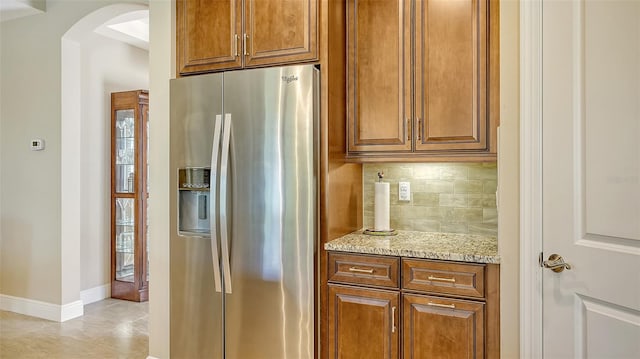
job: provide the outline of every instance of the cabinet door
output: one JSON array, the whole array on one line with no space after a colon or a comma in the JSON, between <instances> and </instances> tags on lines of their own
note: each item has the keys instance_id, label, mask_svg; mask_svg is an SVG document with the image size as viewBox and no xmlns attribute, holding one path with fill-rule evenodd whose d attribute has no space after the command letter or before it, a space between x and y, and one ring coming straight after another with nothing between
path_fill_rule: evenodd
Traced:
<instances>
[{"instance_id":1,"label":"cabinet door","mask_svg":"<svg viewBox=\"0 0 640 359\"><path fill-rule=\"evenodd\" d=\"M488 24L488 0L416 0L415 25L415 119L417 128L416 151L485 151L489 149L488 131L490 127L488 111Z\"/></svg>"},{"instance_id":2,"label":"cabinet door","mask_svg":"<svg viewBox=\"0 0 640 359\"><path fill-rule=\"evenodd\" d=\"M354 359L366 358L371 359L398 358L399 324L399 293L395 292L343 286L329 285L328 315L329 319L329 343L328 354L329 358Z\"/></svg>"},{"instance_id":3,"label":"cabinet door","mask_svg":"<svg viewBox=\"0 0 640 359\"><path fill-rule=\"evenodd\" d=\"M428 296L403 294L403 348L404 358L410 359L429 358L484 358L484 303Z\"/></svg>"},{"instance_id":4,"label":"cabinet door","mask_svg":"<svg viewBox=\"0 0 640 359\"><path fill-rule=\"evenodd\" d=\"M241 48L242 22L242 5L241 0L176 0L177 19L176 26L177 37L176 42L178 67L177 72L181 74L199 73L222 69L240 68L242 64Z\"/></svg>"},{"instance_id":5,"label":"cabinet door","mask_svg":"<svg viewBox=\"0 0 640 359\"><path fill-rule=\"evenodd\" d=\"M347 41L348 91L348 152L402 151L408 152L412 150L411 131L412 124L411 114L411 0L382 1L378 0L349 0L347 7L348 33Z\"/></svg>"},{"instance_id":6,"label":"cabinet door","mask_svg":"<svg viewBox=\"0 0 640 359\"><path fill-rule=\"evenodd\" d=\"M309 61L317 59L317 0L245 0L245 16L243 40L244 44L244 55L245 67L252 67L273 64Z\"/></svg>"}]
</instances>

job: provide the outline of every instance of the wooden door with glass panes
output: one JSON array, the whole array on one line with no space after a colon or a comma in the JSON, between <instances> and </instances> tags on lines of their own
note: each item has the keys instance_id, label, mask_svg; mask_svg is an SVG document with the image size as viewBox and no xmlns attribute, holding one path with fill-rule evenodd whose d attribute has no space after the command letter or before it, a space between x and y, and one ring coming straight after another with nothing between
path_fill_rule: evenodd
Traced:
<instances>
[{"instance_id":1,"label":"wooden door with glass panes","mask_svg":"<svg viewBox=\"0 0 640 359\"><path fill-rule=\"evenodd\" d=\"M133 91L111 93L111 236L111 297L135 301L146 301L148 297L148 254L146 214L148 195L147 177L148 169L147 161L148 143L148 90L137 90Z\"/></svg>"}]
</instances>

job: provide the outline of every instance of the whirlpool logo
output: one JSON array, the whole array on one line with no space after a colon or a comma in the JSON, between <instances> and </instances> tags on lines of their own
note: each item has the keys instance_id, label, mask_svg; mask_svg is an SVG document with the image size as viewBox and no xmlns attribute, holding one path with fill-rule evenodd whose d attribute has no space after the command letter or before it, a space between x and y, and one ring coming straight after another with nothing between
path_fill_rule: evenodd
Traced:
<instances>
[{"instance_id":1,"label":"whirlpool logo","mask_svg":"<svg viewBox=\"0 0 640 359\"><path fill-rule=\"evenodd\" d=\"M283 76L281 77L282 81L286 82L288 84L299 79L296 75L290 75L286 76Z\"/></svg>"}]
</instances>

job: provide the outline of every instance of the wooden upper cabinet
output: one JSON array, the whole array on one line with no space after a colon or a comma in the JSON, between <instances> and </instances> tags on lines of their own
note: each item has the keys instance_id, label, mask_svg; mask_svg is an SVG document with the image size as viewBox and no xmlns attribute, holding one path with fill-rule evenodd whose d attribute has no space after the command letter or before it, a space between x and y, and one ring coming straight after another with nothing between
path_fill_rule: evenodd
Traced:
<instances>
[{"instance_id":1,"label":"wooden upper cabinet","mask_svg":"<svg viewBox=\"0 0 640 359\"><path fill-rule=\"evenodd\" d=\"M347 42L348 52L347 62L348 70L348 150L357 152L362 151L411 151L411 80L411 1L407 0L382 1L376 0L349 0L347 6L348 32Z\"/></svg>"},{"instance_id":2,"label":"wooden upper cabinet","mask_svg":"<svg viewBox=\"0 0 640 359\"><path fill-rule=\"evenodd\" d=\"M203 73L222 70L310 61L317 59L317 0L176 0L177 20L177 70L180 75Z\"/></svg>"},{"instance_id":3,"label":"wooden upper cabinet","mask_svg":"<svg viewBox=\"0 0 640 359\"><path fill-rule=\"evenodd\" d=\"M317 0L245 0L245 18L244 33L247 39L243 38L245 59L245 67L249 67L282 63L311 61L317 59Z\"/></svg>"},{"instance_id":4,"label":"wooden upper cabinet","mask_svg":"<svg viewBox=\"0 0 640 359\"><path fill-rule=\"evenodd\" d=\"M495 160L499 105L498 1L492 0L400 0L390 1L368 0L348 0L348 98L347 149L348 157L363 161L380 160L405 160L414 161L443 160Z\"/></svg>"},{"instance_id":5,"label":"wooden upper cabinet","mask_svg":"<svg viewBox=\"0 0 640 359\"><path fill-rule=\"evenodd\" d=\"M178 70L179 74L197 73L223 69L241 68L242 64L242 57L240 53L240 36L242 32L242 0L176 0L177 19L176 23L177 31L177 54Z\"/></svg>"},{"instance_id":6,"label":"wooden upper cabinet","mask_svg":"<svg viewBox=\"0 0 640 359\"><path fill-rule=\"evenodd\" d=\"M415 37L415 93L416 99L415 110L418 132L415 150L488 150L487 95L487 46L488 42L487 5L486 0L417 0L415 19L416 28Z\"/></svg>"}]
</instances>

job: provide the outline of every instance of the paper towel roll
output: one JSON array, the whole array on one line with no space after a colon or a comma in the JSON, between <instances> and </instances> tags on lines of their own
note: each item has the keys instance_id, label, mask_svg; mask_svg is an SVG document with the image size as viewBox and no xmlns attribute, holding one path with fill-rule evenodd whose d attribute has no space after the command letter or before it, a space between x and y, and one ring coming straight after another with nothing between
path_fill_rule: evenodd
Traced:
<instances>
[{"instance_id":1,"label":"paper towel roll","mask_svg":"<svg viewBox=\"0 0 640 359\"><path fill-rule=\"evenodd\" d=\"M374 229L377 231L386 231L390 230L389 210L390 206L390 188L389 183L385 182L375 182L374 210Z\"/></svg>"}]
</instances>

